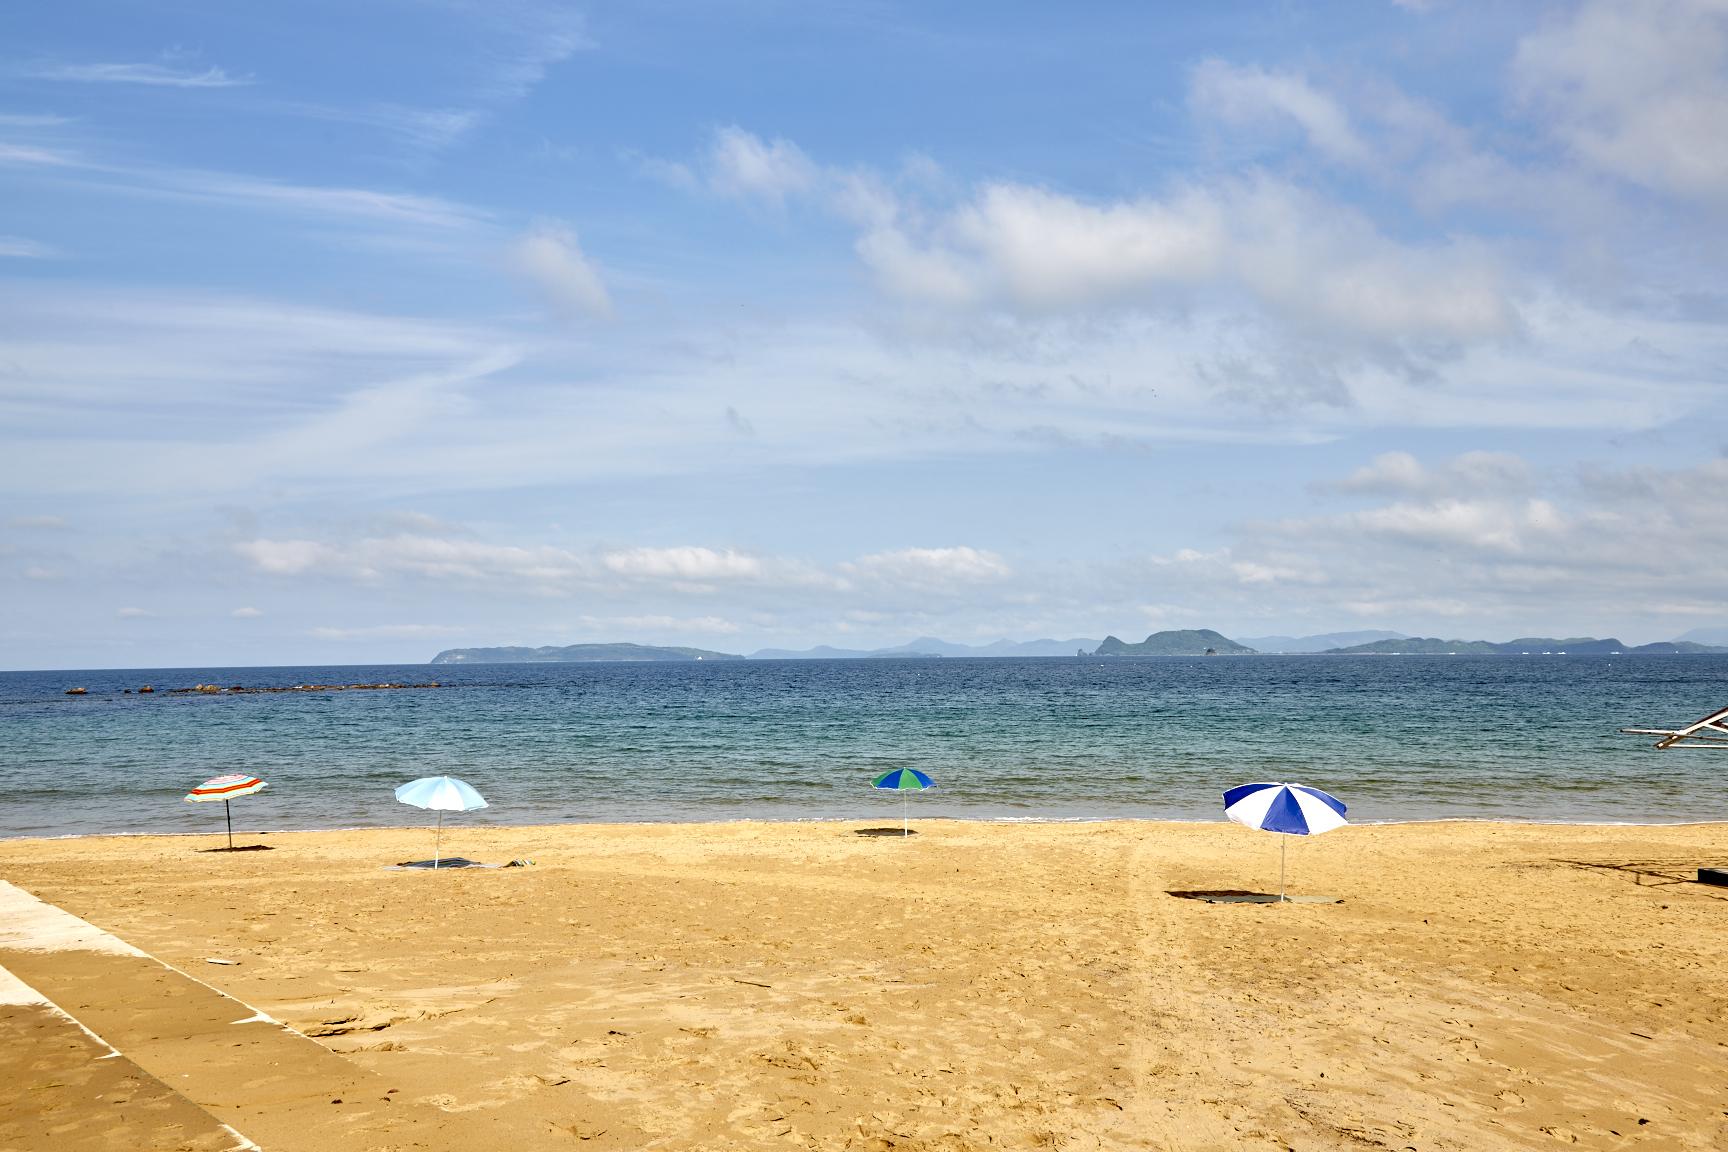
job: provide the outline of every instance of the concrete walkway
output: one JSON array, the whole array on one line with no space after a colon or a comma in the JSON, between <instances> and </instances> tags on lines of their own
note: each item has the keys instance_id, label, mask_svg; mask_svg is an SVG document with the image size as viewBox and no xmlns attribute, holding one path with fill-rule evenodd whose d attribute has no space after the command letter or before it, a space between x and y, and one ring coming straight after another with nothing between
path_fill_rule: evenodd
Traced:
<instances>
[{"instance_id":1,"label":"concrete walkway","mask_svg":"<svg viewBox=\"0 0 1728 1152\"><path fill-rule=\"evenodd\" d=\"M10 1090L0 1109L0 1150L78 1152L87 1149L154 1149L217 1152L260 1147L268 1152L369 1152L484 1148L487 1134L467 1118L401 1099L389 1084L271 1017L9 883L0 880L0 1079Z\"/></svg>"}]
</instances>

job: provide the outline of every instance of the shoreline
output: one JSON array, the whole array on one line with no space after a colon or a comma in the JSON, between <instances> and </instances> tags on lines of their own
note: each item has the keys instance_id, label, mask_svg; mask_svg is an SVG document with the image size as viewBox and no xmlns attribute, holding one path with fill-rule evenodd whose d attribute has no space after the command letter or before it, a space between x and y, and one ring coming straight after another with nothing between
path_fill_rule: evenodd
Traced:
<instances>
[{"instance_id":1,"label":"shoreline","mask_svg":"<svg viewBox=\"0 0 1728 1152\"><path fill-rule=\"evenodd\" d=\"M546 831L566 828L607 829L771 827L798 827L871 823L899 814L898 810L879 816L810 817L793 819L741 817L730 819L576 820L519 823L494 821L474 824L446 823L446 832L483 832L491 830ZM1457 816L1449 817L1351 821L1344 827L1365 828L1425 827L1445 825L1603 829L1678 829L1728 827L1728 818L1680 821L1607 821ZM912 822L965 826L1032 826L1111 825L1185 828L1233 826L1227 818L1021 817L916 816ZM183 838L227 835L221 831L131 831L48 834L0 835L0 845L36 842L51 843L82 840L115 839ZM425 829L429 824L406 823L331 826L312 828L268 828L236 830L234 836L272 836L412 832Z\"/></svg>"}]
</instances>

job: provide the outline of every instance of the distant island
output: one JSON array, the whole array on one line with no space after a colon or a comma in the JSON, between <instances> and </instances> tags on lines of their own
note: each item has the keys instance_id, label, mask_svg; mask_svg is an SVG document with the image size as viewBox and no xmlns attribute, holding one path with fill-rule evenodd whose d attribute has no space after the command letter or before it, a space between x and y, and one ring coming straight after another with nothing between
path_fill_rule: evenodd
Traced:
<instances>
[{"instance_id":1,"label":"distant island","mask_svg":"<svg viewBox=\"0 0 1728 1152\"><path fill-rule=\"evenodd\" d=\"M1114 636L1107 636L1094 652L1094 656L1176 656L1199 655L1254 655L1256 650L1231 640L1213 629L1171 630L1152 633L1138 644L1129 644Z\"/></svg>"},{"instance_id":2,"label":"distant island","mask_svg":"<svg viewBox=\"0 0 1728 1152\"><path fill-rule=\"evenodd\" d=\"M628 643L590 643L556 647L492 647L451 649L438 653L429 663L438 664L591 662L632 662L741 661L745 656L687 647L659 647Z\"/></svg>"},{"instance_id":3,"label":"distant island","mask_svg":"<svg viewBox=\"0 0 1728 1152\"><path fill-rule=\"evenodd\" d=\"M1406 637L1399 639L1385 639L1357 645L1327 650L1326 655L1382 654L1387 655L1547 655L1556 654L1577 655L1646 654L1655 655L1728 653L1728 648L1687 641L1658 642L1634 646L1626 645L1616 638L1575 637L1571 638L1525 637L1505 642L1446 640L1435 638Z\"/></svg>"},{"instance_id":4,"label":"distant island","mask_svg":"<svg viewBox=\"0 0 1728 1152\"><path fill-rule=\"evenodd\" d=\"M1062 640L1045 639L1019 642L1002 639L987 645L974 646L944 641L933 637L921 637L904 645L874 649L844 649L823 645L804 650L762 649L751 654L750 659L842 659L928 657L1072 657L1079 653L1092 651L1099 645L1097 640L1081 638Z\"/></svg>"},{"instance_id":5,"label":"distant island","mask_svg":"<svg viewBox=\"0 0 1728 1152\"><path fill-rule=\"evenodd\" d=\"M1255 638L1252 646L1209 628L1157 631L1135 644L1109 634L1101 643L1086 639L1014 641L1004 639L976 647L926 636L899 646L870 649L842 649L824 645L802 650L762 649L747 656L689 647L643 645L634 643L593 643L531 648L520 646L450 649L436 654L430 664L668 662L771 660L921 659L939 658L1034 657L1052 658L1259 655L1623 655L1728 654L1728 647L1683 639L1630 646L1613 637L1523 637L1504 642L1416 637L1385 631L1331 633L1301 637L1277 636Z\"/></svg>"}]
</instances>

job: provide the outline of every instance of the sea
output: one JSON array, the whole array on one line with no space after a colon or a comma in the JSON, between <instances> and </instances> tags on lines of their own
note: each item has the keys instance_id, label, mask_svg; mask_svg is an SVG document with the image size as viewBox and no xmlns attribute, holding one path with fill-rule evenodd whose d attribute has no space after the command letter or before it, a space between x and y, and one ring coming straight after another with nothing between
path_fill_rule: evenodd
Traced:
<instances>
[{"instance_id":1,"label":"sea","mask_svg":"<svg viewBox=\"0 0 1728 1152\"><path fill-rule=\"evenodd\" d=\"M1538 656L1531 655L812 660L656 663L220 668L0 673L0 837L220 831L222 806L181 802L188 789L215 774L240 771L265 778L268 790L233 802L235 828L259 830L411 825L427 817L394 801L394 787L418 776L455 775L477 787L490 806L456 819L477 823L849 820L949 818L978 820L1221 819L1221 791L1251 781L1297 781L1335 793L1359 822L1460 818L1599 823L1728 821L1728 752L1653 750L1652 738L1619 734L1620 727L1679 727L1728 704L1728 656ZM175 688L434 681L438 688L242 694L174 694ZM912 766L934 778L936 788L910 795L872 789L873 775Z\"/></svg>"}]
</instances>

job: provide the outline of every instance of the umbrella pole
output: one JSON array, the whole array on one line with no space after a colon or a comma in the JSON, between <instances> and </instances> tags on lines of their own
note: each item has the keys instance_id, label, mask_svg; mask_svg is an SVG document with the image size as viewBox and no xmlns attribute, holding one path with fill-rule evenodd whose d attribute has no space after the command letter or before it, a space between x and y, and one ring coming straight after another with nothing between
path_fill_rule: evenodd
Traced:
<instances>
[{"instance_id":1,"label":"umbrella pole","mask_svg":"<svg viewBox=\"0 0 1728 1152\"><path fill-rule=\"evenodd\" d=\"M233 849L232 838L231 805L229 800L225 799L224 801L227 824L227 841L229 850Z\"/></svg>"},{"instance_id":2,"label":"umbrella pole","mask_svg":"<svg viewBox=\"0 0 1728 1152\"><path fill-rule=\"evenodd\" d=\"M440 809L437 819L437 829L435 835L435 847L434 870L438 869L441 851L441 836L442 812Z\"/></svg>"},{"instance_id":3,"label":"umbrella pole","mask_svg":"<svg viewBox=\"0 0 1728 1152\"><path fill-rule=\"evenodd\" d=\"M1285 902L1285 867L1287 843L1287 837L1280 835L1280 842L1281 849L1280 858L1280 885L1279 902Z\"/></svg>"},{"instance_id":4,"label":"umbrella pole","mask_svg":"<svg viewBox=\"0 0 1728 1152\"><path fill-rule=\"evenodd\" d=\"M903 793L903 838L909 837L909 797Z\"/></svg>"}]
</instances>

